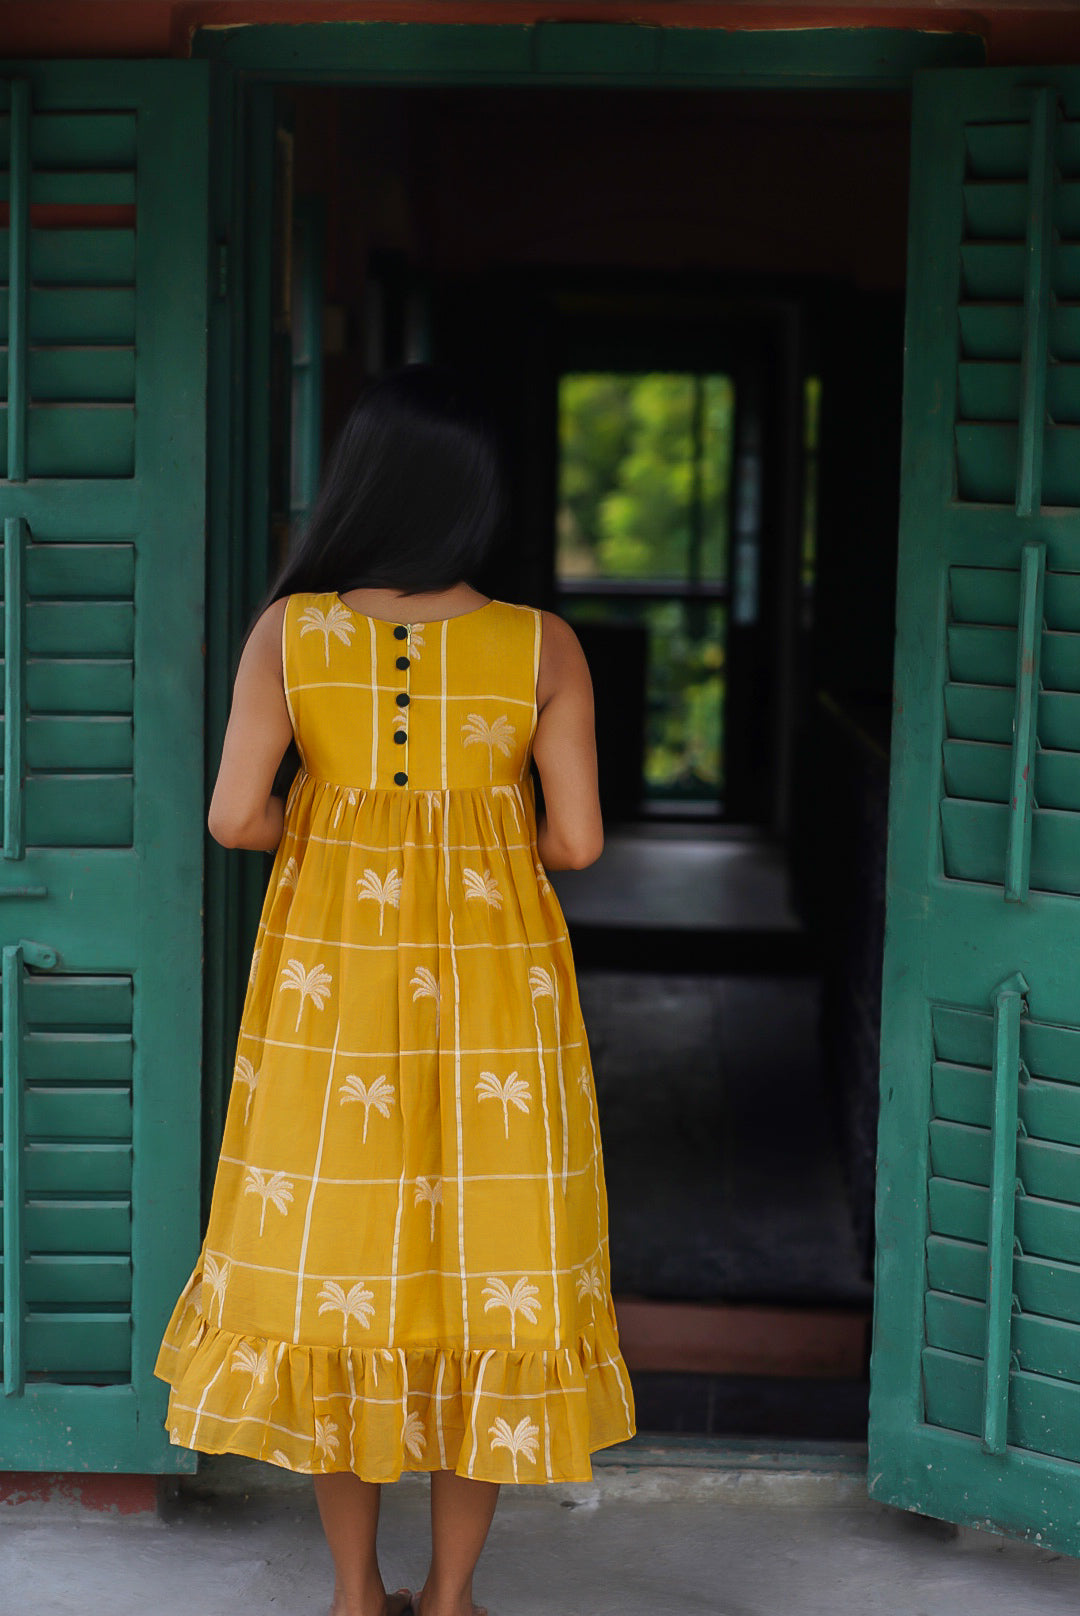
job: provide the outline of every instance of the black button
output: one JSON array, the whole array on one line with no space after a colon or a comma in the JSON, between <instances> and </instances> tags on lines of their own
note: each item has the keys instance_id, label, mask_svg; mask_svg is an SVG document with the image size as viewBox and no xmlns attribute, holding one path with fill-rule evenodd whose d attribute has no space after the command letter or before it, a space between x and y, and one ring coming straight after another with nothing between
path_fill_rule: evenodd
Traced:
<instances>
[{"instance_id":1,"label":"black button","mask_svg":"<svg viewBox=\"0 0 1080 1616\"><path fill-rule=\"evenodd\" d=\"M407 785L408 777L406 773L399 771L394 776L394 783L401 786Z\"/></svg>"},{"instance_id":2,"label":"black button","mask_svg":"<svg viewBox=\"0 0 1080 1616\"><path fill-rule=\"evenodd\" d=\"M396 667L400 670L408 670L410 665L408 657L403 656L396 659Z\"/></svg>"},{"instance_id":3,"label":"black button","mask_svg":"<svg viewBox=\"0 0 1080 1616\"><path fill-rule=\"evenodd\" d=\"M399 624L394 627L394 637L400 640L407 638L408 634L408 630L406 626Z\"/></svg>"},{"instance_id":4,"label":"black button","mask_svg":"<svg viewBox=\"0 0 1080 1616\"><path fill-rule=\"evenodd\" d=\"M394 733L394 741L398 744L404 744L407 739L407 735L405 731L400 731Z\"/></svg>"},{"instance_id":5,"label":"black button","mask_svg":"<svg viewBox=\"0 0 1080 1616\"><path fill-rule=\"evenodd\" d=\"M410 699L409 694L402 692L397 695L396 700L398 707L405 707L409 705Z\"/></svg>"}]
</instances>

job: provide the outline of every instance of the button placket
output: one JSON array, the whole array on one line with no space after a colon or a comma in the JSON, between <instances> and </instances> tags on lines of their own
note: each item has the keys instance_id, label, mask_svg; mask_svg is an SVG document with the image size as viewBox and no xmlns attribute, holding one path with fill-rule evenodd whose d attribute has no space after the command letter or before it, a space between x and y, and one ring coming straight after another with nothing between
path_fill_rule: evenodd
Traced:
<instances>
[{"instance_id":1,"label":"button placket","mask_svg":"<svg viewBox=\"0 0 1080 1616\"><path fill-rule=\"evenodd\" d=\"M410 699L408 688L411 671L411 659L407 650L405 654L395 658L395 667L405 675L406 690L397 694L395 703L398 710L394 715L396 723L400 722L401 728L395 727L393 738L395 744L402 748L401 757L402 767L395 772L394 779L396 785L403 787L408 784L408 725L405 717ZM394 633L396 639L408 641L410 637L411 625L399 624L395 626Z\"/></svg>"}]
</instances>

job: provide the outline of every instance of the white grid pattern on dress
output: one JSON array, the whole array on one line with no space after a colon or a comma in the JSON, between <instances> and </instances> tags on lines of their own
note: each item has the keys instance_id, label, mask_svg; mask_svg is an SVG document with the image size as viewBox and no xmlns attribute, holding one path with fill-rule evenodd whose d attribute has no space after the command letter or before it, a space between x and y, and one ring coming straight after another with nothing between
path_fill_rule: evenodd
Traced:
<instances>
[{"instance_id":1,"label":"white grid pattern on dress","mask_svg":"<svg viewBox=\"0 0 1080 1616\"><path fill-rule=\"evenodd\" d=\"M403 1161L402 1170L398 1184L398 1195L391 1258L390 1293L387 1344L393 1346L396 1314L399 1250L406 1176L406 1169Z\"/></svg>"},{"instance_id":2,"label":"white grid pattern on dress","mask_svg":"<svg viewBox=\"0 0 1080 1616\"><path fill-rule=\"evenodd\" d=\"M554 1322L554 1346L557 1351L561 1342L561 1325L557 1273L557 1242L554 1181L550 1123L547 1094L547 1076L543 1040L536 1007L536 998L532 997L532 1009L536 1035L537 1064L544 1125L549 1216L549 1224Z\"/></svg>"},{"instance_id":3,"label":"white grid pattern on dress","mask_svg":"<svg viewBox=\"0 0 1080 1616\"><path fill-rule=\"evenodd\" d=\"M464 1168L463 1117L461 1083L460 1004L460 985L456 958L452 911L448 911L448 932L453 990L455 1113L457 1143L458 1221L459 1264L462 1294L462 1323L464 1344L467 1351L469 1340L467 1267L465 1249L464 1208ZM447 895L449 900L449 866L446 862Z\"/></svg>"},{"instance_id":4,"label":"white grid pattern on dress","mask_svg":"<svg viewBox=\"0 0 1080 1616\"><path fill-rule=\"evenodd\" d=\"M448 789L447 754L447 641L448 621L443 621L440 637L440 774L441 786L444 792Z\"/></svg>"},{"instance_id":5,"label":"white grid pattern on dress","mask_svg":"<svg viewBox=\"0 0 1080 1616\"><path fill-rule=\"evenodd\" d=\"M379 731L377 703L373 698L370 703L372 735L371 774L372 783L378 780L378 747ZM370 685L375 687L378 677L377 646L374 620L368 619L370 643L371 672Z\"/></svg>"},{"instance_id":6,"label":"white grid pattern on dress","mask_svg":"<svg viewBox=\"0 0 1080 1616\"><path fill-rule=\"evenodd\" d=\"M477 1417L481 1398L483 1394L483 1381L485 1372L490 1359L494 1354L494 1349L489 1349L482 1358L478 1372L476 1389L474 1393L471 1422L473 1445L468 1467L468 1476L473 1475L478 1448Z\"/></svg>"},{"instance_id":7,"label":"white grid pattern on dress","mask_svg":"<svg viewBox=\"0 0 1080 1616\"><path fill-rule=\"evenodd\" d=\"M312 1294L304 1288L332 1281L336 1284L359 1282L390 1285L390 1296L387 1332L377 1331L381 1339L374 1347L356 1349L366 1360L371 1355L366 1371L376 1387L378 1383L376 1358L380 1355L390 1360L388 1350L394 1339L398 1304L398 1287L405 1282L460 1280L462 1293L462 1333L464 1338L464 1347L439 1348L436 1342L428 1349L409 1342L408 1350L423 1352L430 1349L440 1355L434 1392L422 1390L410 1393L407 1349L396 1347L395 1352L400 1364L401 1386L390 1395L359 1394L356 1385L357 1372L355 1352L346 1351L348 1387L324 1395L334 1399L347 1399L350 1427L347 1451L355 1463L362 1438L357 1438L357 1405L365 1404L400 1405L402 1421L407 1425L410 1418L409 1398L419 1402L421 1408L430 1410L433 1403L440 1467L448 1468L442 1403L461 1405L471 1403L471 1452L468 1459L468 1473L473 1474L482 1445L487 1453L492 1446L507 1447L513 1458L514 1479L517 1479L517 1466L522 1453L530 1466L535 1466L535 1437L538 1435L532 1416L522 1420L513 1431L514 1445L510 1448L507 1440L511 1434L500 1420L486 1433L486 1441L480 1430L480 1400L533 1405L540 1400L543 1432L543 1464L546 1479L552 1479L552 1411L548 1409L548 1397L562 1400L572 1393L585 1394L586 1384L598 1369L614 1367L618 1374L622 1402L629 1422L628 1396L617 1361L589 1352L597 1320L594 1302L593 1325L582 1329L578 1350L586 1352L581 1385L548 1385L549 1375L552 1373L551 1337L546 1337L548 1344L539 1354L542 1363L542 1386L537 1392L487 1391L486 1381L492 1358L501 1356L502 1348L484 1346L479 1353L474 1353L479 1359L475 1390L472 1394L460 1385L453 1392L444 1393L445 1367L448 1356L453 1362L462 1352L472 1352L469 1341L469 1285L484 1278L522 1278L520 1264L512 1269L493 1269L486 1265L480 1270L470 1272L465 1239L464 1209L466 1185L479 1181L512 1182L532 1182L546 1185L550 1231L550 1274L554 1310L554 1358L564 1351L573 1375L576 1359L562 1341L563 1323L560 1315L560 1285L588 1272L598 1262L606 1261L607 1238L603 1236L599 1194L602 1187L599 1140L594 1104L591 1094L587 1099L590 1130L579 1140L587 1148L591 1134L591 1154L579 1165L571 1167L564 1057L570 1056L572 1051L583 1052L586 1048L583 1029L581 1036L565 1045L562 1042L562 1010L567 1008L560 1004L557 964L558 951L570 942L565 928L552 937L497 943L490 940L459 943L455 933L454 905L450 901L450 853L491 855L493 845L486 843L441 844L413 840L400 844L400 849L430 850L442 859L448 910L447 938L434 937L426 941L344 942L337 938L312 937L290 931L287 922L285 931L269 927L260 927L259 945L271 944L263 961L265 972L275 952L285 955L286 945L295 945L302 951L306 944L323 951L339 949L335 974L345 964L346 955L341 951L355 950L361 953L376 952L395 954L416 949L436 952L440 963L439 976L445 975L444 949L449 951L450 974L453 981L454 1090L457 1126L458 1237L457 1267L455 1269L421 1268L404 1272L400 1269L401 1242L406 1228L412 1230L404 1249L412 1250L412 1235L416 1233L407 1221L413 1214L404 1207L405 1192L421 1180L408 1176L403 1160L401 1174L378 1178L330 1178L321 1174L326 1144L329 1138L328 1117L336 1067L343 1059L352 1062L376 1060L379 1062L401 1059L429 1059L447 1054L444 1021L442 1038L437 1038L436 1046L413 1050L395 1049L381 1054L367 1049L350 1053L340 1049L340 1009L336 1011L331 1003L331 1015L336 1013L339 1019L332 1047L285 1039L271 1039L257 1034L242 1038L240 1046L254 1052L264 1047L298 1050L313 1056L331 1056L313 1169L311 1173L289 1173L290 1179L309 1184L299 1263L276 1268L267 1264L250 1263L230 1253L227 1260L240 1269L296 1280L296 1328L294 1332L294 1349L307 1350L299 1346L299 1324L304 1296ZM544 1171L513 1174L513 1172L466 1173L464 1160L465 1102L471 1096L463 1096L463 1062L466 1058L536 1056L544 1128ZM462 1048L462 981L459 973L458 951L482 949L489 954L495 950L523 949L527 951L527 963L551 957L548 951L555 951L550 970L540 966L536 969L544 979L544 990L539 995L531 994L535 1045ZM308 1239L312 1227L312 1210L319 1188L330 1187L382 1186L388 1189L397 1185L396 1212L389 1261L389 1273L350 1276L337 1271L326 1275L306 1271ZM556 1076L562 1120L561 1177L564 1194L571 1179L579 1182L591 1175L595 1200L597 1200L595 1225L597 1240L591 1253L568 1266L559 1266L558 1231L556 1226L555 1178L556 1164L553 1158L552 1120L554 1096L549 1092L549 1074ZM448 695L448 657L447 656L449 618L440 622L440 689L438 695L422 691L416 699L423 703L438 699L440 712L440 777L442 778L442 793L435 793L424 787L419 793L427 798L429 836L432 830L433 805L436 797L444 822L451 794L448 790L447 713L451 701L467 706L490 698ZM372 781L378 779L379 735L378 697L399 687L378 684L378 658L383 648L379 648L374 619L368 618L372 678L368 684L348 680L304 680L292 688L296 691L318 691L333 686L351 690L360 688L372 697ZM499 824L491 797L497 792L511 794L515 831L523 821L528 825L527 804L521 786L494 782L486 786L462 788L462 796L477 792L484 794L476 800L478 824L490 829L495 839L499 840ZM293 1431L289 1426L262 1419L255 1423L268 1432L276 1431L310 1446L314 1442L323 1458L337 1461L339 1428L333 1421L326 1421L329 1434L324 1440L322 1421L317 1422L319 1430ZM532 708L533 733L536 733L536 691L542 640L542 615L534 610L532 630L533 691L531 701L514 695L499 699L509 704ZM350 805L356 805L356 796L363 798L368 791L389 791L389 787L378 788L320 779L307 774L306 766L290 792L290 804L306 780L317 788L326 785L339 795L347 792ZM512 853L530 856L530 864L535 864L540 874L541 890L545 894L551 890L545 883L536 858L535 840L508 842L499 846L506 859L506 868L513 883L518 860L509 857ZM542 1019L546 1012L537 1002L538 997L551 997L554 1041L554 1070L548 1068ZM290 845L281 850L284 857L291 850L299 851L308 842L339 845L339 839L315 834L293 837ZM195 1432L197 1433L201 1412L214 1383L222 1371L218 1370L204 1392L196 1409L189 1403L176 1403L177 1409L195 1415ZM378 844L353 842L344 835L352 848L386 856L398 855L399 848ZM207 1424L216 1420L222 1426L243 1426L251 1422L243 1416L216 1415L209 1410L205 1413ZM282 1393L278 1385L278 1371L285 1351L290 1350L285 1343L280 1343L274 1370L273 1404ZM253 1163L247 1157L221 1157L222 1163L248 1169ZM300 1455L296 1463L305 1470L320 1469L318 1458L313 1462ZM525 782L529 766L527 746L520 781ZM281 969L277 961L270 968L272 983ZM461 1460L464 1458L470 1431L464 1431ZM493 1255L515 1254L512 1247L505 1251L493 1248ZM383 1253L379 1267L386 1267L386 1252L384 1246L378 1248ZM588 1198L588 1191L584 1185L574 1193ZM585 1319L571 1308L568 1318ZM285 661L285 625L283 623L282 652ZM398 794L409 798L415 793L402 790ZM345 1317L345 1339L348 1340L348 1315ZM471 981L468 970L465 971L465 986ZM452 1258L451 1251L445 1247L439 1250ZM408 1449L418 1461L422 1454ZM311 799L313 804L320 804L318 795ZM289 697L289 685L286 677L286 699ZM492 765L490 741L488 764ZM340 808L334 826L341 820ZM429 1214L424 1210L419 1214L424 1219ZM214 1248L206 1247L208 1258ZM406 973L414 967L402 966ZM300 1009L303 1010L304 998L301 996ZM533 1253L543 1259L542 1251ZM255 1169L265 1174L269 1169ZM482 895L469 891L468 896ZM317 1000L315 1008L323 1008ZM573 1154L579 1155L576 1144ZM285 906L290 903L286 893ZM463 970L468 962L461 961ZM306 964L311 962L310 954L307 957ZM444 1229L443 1239L449 1232ZM332 968L336 962L330 958ZM220 1299L219 1299L219 1325L220 1325ZM526 1031L527 1023L520 1029ZM514 1427L514 1417L509 1418ZM410 671L411 671L411 651L410 651Z\"/></svg>"},{"instance_id":8,"label":"white grid pattern on dress","mask_svg":"<svg viewBox=\"0 0 1080 1616\"><path fill-rule=\"evenodd\" d=\"M389 943L358 943L335 938L324 938L266 927L262 935L276 938L283 942L310 943L321 949L339 948L348 950L392 952L403 948L430 949L436 945L430 940L411 940L403 937ZM523 949L530 950L556 946L569 940L568 935L564 931L548 938L531 941L525 939L502 942L482 941L457 945L459 951L470 949L499 950Z\"/></svg>"},{"instance_id":9,"label":"white grid pattern on dress","mask_svg":"<svg viewBox=\"0 0 1080 1616\"><path fill-rule=\"evenodd\" d=\"M323 689L352 689L370 693L374 687L374 693L396 695L399 687L377 684L373 687L366 681L350 681L342 679L319 681L297 681L291 687L293 692ZM440 692L415 692L410 691L410 706L417 702L441 702L445 699ZM464 704L482 702L490 699L490 693L467 695L456 694L445 700ZM518 705L530 708L535 704L530 699L500 695L499 700L502 705Z\"/></svg>"},{"instance_id":10,"label":"white grid pattern on dress","mask_svg":"<svg viewBox=\"0 0 1080 1616\"><path fill-rule=\"evenodd\" d=\"M313 1173L309 1177L310 1187L302 1233L301 1247L296 1269L297 1286L294 1319L293 1342L298 1344L301 1324L305 1264L315 1196L317 1190L335 1067L340 1026L339 1020L330 1059L320 1125L320 1129Z\"/></svg>"},{"instance_id":11,"label":"white grid pattern on dress","mask_svg":"<svg viewBox=\"0 0 1080 1616\"><path fill-rule=\"evenodd\" d=\"M341 1391L326 1391L314 1400L319 1403L348 1398L360 1404L383 1407L400 1405L400 1396L381 1396ZM500 1402L546 1403L548 1391L514 1393L501 1390L498 1395ZM445 1395L414 1388L407 1394L415 1401L425 1403L446 1403L460 1401L461 1394ZM311 1441L312 1431L297 1431L284 1425L259 1417L258 1426ZM214 1413L207 1417L223 1424L236 1425L247 1423L251 1416L241 1414L236 1416ZM560 1386L557 1395L587 1395L587 1384ZM477 1389L473 1394L473 1407L475 1412L484 1393L479 1372ZM197 1413L196 1408L177 1400L173 1407L184 1412ZM486 1349L481 1360L482 1369L490 1357L496 1354L498 1349ZM608 1367L611 1361L598 1357L593 1361L597 1367ZM443 1358L456 1356L454 1353L445 1353Z\"/></svg>"},{"instance_id":12,"label":"white grid pattern on dress","mask_svg":"<svg viewBox=\"0 0 1080 1616\"><path fill-rule=\"evenodd\" d=\"M491 854L491 845L482 843L459 843L445 845L444 852L462 852ZM389 851L385 844L376 844L353 840L349 845L355 850L388 855ZM431 852L438 851L434 842L421 842L405 839L398 846L402 849L415 849ZM340 846L340 837L328 837L310 833L304 837L304 842ZM531 853L533 844L526 842L502 843L499 851L517 851Z\"/></svg>"},{"instance_id":13,"label":"white grid pattern on dress","mask_svg":"<svg viewBox=\"0 0 1080 1616\"><path fill-rule=\"evenodd\" d=\"M459 1183L490 1182L525 1182L546 1181L547 1172L506 1172L502 1173L472 1173L459 1175ZM340 1178L323 1175L319 1179L323 1185L339 1187L350 1185L362 1185L372 1187L385 1187L399 1183L398 1176L389 1177ZM254 1164L246 1157L241 1158L222 1153L218 1159L225 1165L246 1167ZM273 1169L263 1166L260 1171L281 1171L294 1180L307 1181L311 1175L288 1168ZM591 1159L583 1165L570 1170L569 1177L585 1176L593 1167L595 1158ZM418 1183L416 1179L407 1179L406 1183Z\"/></svg>"},{"instance_id":14,"label":"white grid pattern on dress","mask_svg":"<svg viewBox=\"0 0 1080 1616\"><path fill-rule=\"evenodd\" d=\"M343 1281L347 1279L369 1283L389 1283L392 1275L367 1272L363 1274L326 1274L307 1272L304 1276L304 1283L320 1283L330 1280ZM552 1274L561 1278L568 1278L578 1274L590 1264L600 1259L607 1247L606 1238L572 1265L553 1268ZM229 1261L236 1267L250 1271L293 1277L295 1268L259 1263L240 1258L229 1253ZM457 1268L450 1270L433 1267L425 1268L398 1273L398 1281L411 1281L419 1279L456 1279L460 1276ZM504 1277L521 1275L520 1264L506 1270L485 1266L476 1270L466 1269L465 1279L477 1280L493 1276ZM218 1254L218 1248L207 1246L207 1251L212 1256ZM333 1181L321 1180L324 1184Z\"/></svg>"},{"instance_id":15,"label":"white grid pattern on dress","mask_svg":"<svg viewBox=\"0 0 1080 1616\"><path fill-rule=\"evenodd\" d=\"M545 1474L547 1480L552 1480L550 1433L546 1396L544 1397L542 1409L544 1436ZM545 1384L547 1382L548 1366L548 1354L546 1350L543 1354L543 1368Z\"/></svg>"},{"instance_id":16,"label":"white grid pattern on dress","mask_svg":"<svg viewBox=\"0 0 1080 1616\"><path fill-rule=\"evenodd\" d=\"M401 1056L418 1058L440 1054L439 1047L400 1049L391 1051L349 1050L339 1050L341 1057L351 1061L369 1059L381 1061L394 1060ZM271 1047L296 1049L307 1053L328 1054L333 1047L314 1043L275 1039L248 1033L245 1037L249 1048ZM481 1056L511 1054L532 1054L536 1045L522 1046L501 1045L496 1047L463 1047L460 1053L464 1056ZM584 1047L580 1040L565 1045L570 1049Z\"/></svg>"}]
</instances>

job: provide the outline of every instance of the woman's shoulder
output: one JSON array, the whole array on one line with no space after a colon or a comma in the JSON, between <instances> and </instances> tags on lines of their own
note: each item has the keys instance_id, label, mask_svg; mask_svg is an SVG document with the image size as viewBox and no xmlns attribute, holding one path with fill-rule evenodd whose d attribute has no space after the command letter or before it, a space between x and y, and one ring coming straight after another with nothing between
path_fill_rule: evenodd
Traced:
<instances>
[{"instance_id":1,"label":"woman's shoulder","mask_svg":"<svg viewBox=\"0 0 1080 1616\"><path fill-rule=\"evenodd\" d=\"M332 632L337 632L334 622L336 604L344 617L348 610L334 593L295 592L276 599L263 609L251 629L248 642L259 650L269 659L282 657L286 644L294 638L298 627L301 637L312 627L322 628L328 622Z\"/></svg>"},{"instance_id":2,"label":"woman's shoulder","mask_svg":"<svg viewBox=\"0 0 1080 1616\"><path fill-rule=\"evenodd\" d=\"M264 645L275 642L280 646L280 637L290 597L281 597L273 601L260 612L250 632L249 641Z\"/></svg>"},{"instance_id":3,"label":"woman's shoulder","mask_svg":"<svg viewBox=\"0 0 1080 1616\"><path fill-rule=\"evenodd\" d=\"M302 612L312 605L324 607L338 600L337 596L332 593L302 591L280 596L263 609L256 621L252 632L260 630L267 632L272 628L280 629L285 618Z\"/></svg>"},{"instance_id":4,"label":"woman's shoulder","mask_svg":"<svg viewBox=\"0 0 1080 1616\"><path fill-rule=\"evenodd\" d=\"M537 674L537 703L542 708L556 692L576 685L587 690L591 684L588 665L578 637L570 624L556 613L544 610L541 614L542 628L541 650Z\"/></svg>"},{"instance_id":5,"label":"woman's shoulder","mask_svg":"<svg viewBox=\"0 0 1080 1616\"><path fill-rule=\"evenodd\" d=\"M568 621L557 613L549 610L541 610L540 615L545 640L549 646L557 649L580 648L580 643L574 630Z\"/></svg>"},{"instance_id":6,"label":"woman's shoulder","mask_svg":"<svg viewBox=\"0 0 1080 1616\"><path fill-rule=\"evenodd\" d=\"M579 670L585 666L585 659L579 638L570 623L556 612L544 610L540 614L542 633L541 655L542 666L557 673Z\"/></svg>"}]
</instances>

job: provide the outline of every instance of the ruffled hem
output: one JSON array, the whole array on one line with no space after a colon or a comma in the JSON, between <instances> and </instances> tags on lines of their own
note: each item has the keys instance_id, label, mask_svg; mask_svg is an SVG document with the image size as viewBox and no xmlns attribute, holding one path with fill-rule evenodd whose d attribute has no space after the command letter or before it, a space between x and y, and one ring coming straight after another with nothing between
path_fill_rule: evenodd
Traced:
<instances>
[{"instance_id":1,"label":"ruffled hem","mask_svg":"<svg viewBox=\"0 0 1080 1616\"><path fill-rule=\"evenodd\" d=\"M371 1482L393 1482L404 1472L449 1469L465 1477L505 1484L589 1481L593 1477L589 1454L635 1435L632 1395L613 1325L605 1313L596 1317L594 1330L571 1346L553 1350L325 1347L294 1345L222 1329L188 1306L166 1333L154 1372L171 1386L166 1425L172 1444L208 1453L237 1453L309 1475L350 1471Z\"/></svg>"}]
</instances>

